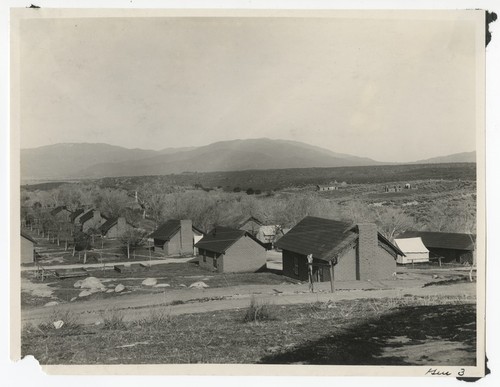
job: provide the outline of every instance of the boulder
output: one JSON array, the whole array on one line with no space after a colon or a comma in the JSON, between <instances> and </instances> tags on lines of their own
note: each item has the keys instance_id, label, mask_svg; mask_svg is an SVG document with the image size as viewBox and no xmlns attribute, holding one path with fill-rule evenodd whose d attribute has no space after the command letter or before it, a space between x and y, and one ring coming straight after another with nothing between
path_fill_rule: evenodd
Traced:
<instances>
[{"instance_id":1,"label":"boulder","mask_svg":"<svg viewBox=\"0 0 500 387\"><path fill-rule=\"evenodd\" d=\"M79 293L78 297L86 297L92 295L90 294L94 294L91 291L87 290L83 290L83 291Z\"/></svg>"},{"instance_id":2,"label":"boulder","mask_svg":"<svg viewBox=\"0 0 500 387\"><path fill-rule=\"evenodd\" d=\"M59 304L59 302L55 301L52 301L48 302L43 306L47 307L54 306Z\"/></svg>"},{"instance_id":3,"label":"boulder","mask_svg":"<svg viewBox=\"0 0 500 387\"><path fill-rule=\"evenodd\" d=\"M82 282L82 280L77 280L74 284L73 286L76 288L81 288Z\"/></svg>"},{"instance_id":4,"label":"boulder","mask_svg":"<svg viewBox=\"0 0 500 387\"><path fill-rule=\"evenodd\" d=\"M72 297L70 300L70 302L72 302L76 300L78 298L76 297Z\"/></svg>"},{"instance_id":5,"label":"boulder","mask_svg":"<svg viewBox=\"0 0 500 387\"><path fill-rule=\"evenodd\" d=\"M123 284L119 284L114 288L114 292L118 293L124 290L125 290L125 286Z\"/></svg>"},{"instance_id":6,"label":"boulder","mask_svg":"<svg viewBox=\"0 0 500 387\"><path fill-rule=\"evenodd\" d=\"M142 285L147 286L153 286L157 284L157 279L153 278L146 278L142 283Z\"/></svg>"},{"instance_id":7,"label":"boulder","mask_svg":"<svg viewBox=\"0 0 500 387\"><path fill-rule=\"evenodd\" d=\"M158 284L154 286L158 288L170 287L170 284L166 283L162 284Z\"/></svg>"},{"instance_id":8,"label":"boulder","mask_svg":"<svg viewBox=\"0 0 500 387\"><path fill-rule=\"evenodd\" d=\"M64 324L65 323L61 320L60 320L53 322L53 325L55 329L61 329Z\"/></svg>"},{"instance_id":9,"label":"boulder","mask_svg":"<svg viewBox=\"0 0 500 387\"><path fill-rule=\"evenodd\" d=\"M201 289L210 287L207 284L201 281L197 281L199 282L192 283L189 287L190 288Z\"/></svg>"},{"instance_id":10,"label":"boulder","mask_svg":"<svg viewBox=\"0 0 500 387\"><path fill-rule=\"evenodd\" d=\"M184 284L180 284L179 287L184 287L182 288L188 287Z\"/></svg>"},{"instance_id":11,"label":"boulder","mask_svg":"<svg viewBox=\"0 0 500 387\"><path fill-rule=\"evenodd\" d=\"M106 290L106 293L114 293L115 292L114 289L110 289Z\"/></svg>"},{"instance_id":12,"label":"boulder","mask_svg":"<svg viewBox=\"0 0 500 387\"><path fill-rule=\"evenodd\" d=\"M80 282L79 284L81 289L103 290L107 289L106 288L105 286L98 278L94 277L87 277L87 278L83 280L77 281L74 285L76 288L77 283Z\"/></svg>"}]
</instances>

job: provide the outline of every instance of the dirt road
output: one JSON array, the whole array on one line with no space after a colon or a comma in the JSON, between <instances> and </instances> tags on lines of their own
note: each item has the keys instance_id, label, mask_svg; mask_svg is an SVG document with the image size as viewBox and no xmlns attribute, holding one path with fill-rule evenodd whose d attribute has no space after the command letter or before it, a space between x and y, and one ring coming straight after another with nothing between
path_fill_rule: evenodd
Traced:
<instances>
[{"instance_id":1,"label":"dirt road","mask_svg":"<svg viewBox=\"0 0 500 387\"><path fill-rule=\"evenodd\" d=\"M69 311L80 324L93 324L101 322L112 313L119 313L125 321L131 321L147 316L154 311L161 311L171 315L213 312L211 311L234 309L247 307L252 296L263 302L279 305L346 300L351 299L381 298L390 297L401 297L408 294L418 296L475 296L476 283L461 283L456 285L423 287L420 281L381 281L366 283L359 281L337 283L335 293L328 292L329 284L319 284L315 293L309 293L307 284L297 285L290 284L276 285L254 285L219 288L171 290L161 293L144 295L124 294L112 298L59 304L54 306L28 309L23 309L21 318L22 324L37 324L50 322L57 317Z\"/></svg>"}]
</instances>

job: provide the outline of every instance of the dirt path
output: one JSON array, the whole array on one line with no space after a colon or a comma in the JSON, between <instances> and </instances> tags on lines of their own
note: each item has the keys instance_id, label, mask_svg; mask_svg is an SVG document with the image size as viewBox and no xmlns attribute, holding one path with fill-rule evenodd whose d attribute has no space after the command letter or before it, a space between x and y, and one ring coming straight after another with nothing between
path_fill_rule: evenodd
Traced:
<instances>
[{"instance_id":1,"label":"dirt path","mask_svg":"<svg viewBox=\"0 0 500 387\"><path fill-rule=\"evenodd\" d=\"M221 310L244 308L248 306L250 298L254 295L260 301L278 305L307 303L372 298L401 297L407 294L418 296L475 296L476 283L464 283L452 285L435 287L421 287L421 283L413 281L401 282L391 288L387 288L387 283L381 283L379 288L375 287L360 289L360 280L350 283L339 283L335 293L328 293L326 283L316 289L320 292L314 293L308 292L307 285L254 285L222 288L173 290L158 294L138 295L131 294L119 295L113 298L60 304L55 306L29 309L22 310L22 324L37 324L51 322L54 316L70 312L77 321L82 324L91 324L102 322L104 318L111 313L118 313L127 321L131 321L147 316L154 311L161 311L173 315L196 313L203 313Z\"/></svg>"},{"instance_id":2,"label":"dirt path","mask_svg":"<svg viewBox=\"0 0 500 387\"><path fill-rule=\"evenodd\" d=\"M181 263L185 263L193 260L193 257L186 258L168 258L152 260L130 261L123 261L103 263L87 264L72 264L50 265L42 266L47 270L73 269L88 268L100 268L107 267L112 268L116 265L139 264L156 265L160 264ZM32 271L37 270L37 266L23 266L20 271Z\"/></svg>"}]
</instances>

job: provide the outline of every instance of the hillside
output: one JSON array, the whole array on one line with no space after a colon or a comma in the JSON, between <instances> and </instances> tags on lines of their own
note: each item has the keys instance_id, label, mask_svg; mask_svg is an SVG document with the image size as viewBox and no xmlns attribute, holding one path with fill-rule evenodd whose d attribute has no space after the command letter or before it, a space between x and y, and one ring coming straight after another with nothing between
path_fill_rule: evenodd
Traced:
<instances>
[{"instance_id":1,"label":"hillside","mask_svg":"<svg viewBox=\"0 0 500 387\"><path fill-rule=\"evenodd\" d=\"M414 164L447 163L476 163L476 151L470 152L465 152L453 154L450 155L437 157L421 160L414 162Z\"/></svg>"}]
</instances>

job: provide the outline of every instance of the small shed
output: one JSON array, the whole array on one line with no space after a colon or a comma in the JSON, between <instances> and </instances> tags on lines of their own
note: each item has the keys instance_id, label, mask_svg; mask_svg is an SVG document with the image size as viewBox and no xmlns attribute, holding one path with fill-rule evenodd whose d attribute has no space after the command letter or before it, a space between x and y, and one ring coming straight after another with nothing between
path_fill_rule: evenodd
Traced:
<instances>
[{"instance_id":1,"label":"small shed","mask_svg":"<svg viewBox=\"0 0 500 387\"><path fill-rule=\"evenodd\" d=\"M183 220L173 219L167 221L159 226L149 237L154 240L154 250L163 252L164 256L192 256L194 253L195 236L202 236L203 232L192 225L192 220Z\"/></svg>"},{"instance_id":2,"label":"small shed","mask_svg":"<svg viewBox=\"0 0 500 387\"><path fill-rule=\"evenodd\" d=\"M35 262L35 246L37 243L32 237L25 233L21 232L21 264L30 264Z\"/></svg>"},{"instance_id":3,"label":"small shed","mask_svg":"<svg viewBox=\"0 0 500 387\"><path fill-rule=\"evenodd\" d=\"M126 220L124 217L118 217L116 218L112 218L108 220L99 227L99 232L100 230L102 236L108 238L119 238L125 234L128 231L134 228L134 226L128 222Z\"/></svg>"},{"instance_id":4,"label":"small shed","mask_svg":"<svg viewBox=\"0 0 500 387\"><path fill-rule=\"evenodd\" d=\"M195 246L199 252L199 264L202 268L220 273L235 272L255 272L260 270L266 266L266 249L264 245L250 233L246 231L224 227L217 226L203 237Z\"/></svg>"},{"instance_id":5,"label":"small shed","mask_svg":"<svg viewBox=\"0 0 500 387\"><path fill-rule=\"evenodd\" d=\"M420 263L429 261L429 251L424 244L420 237L415 237L413 238L405 238L395 239L396 244L405 255L406 256L398 255L397 259L397 263L399 264Z\"/></svg>"}]
</instances>

